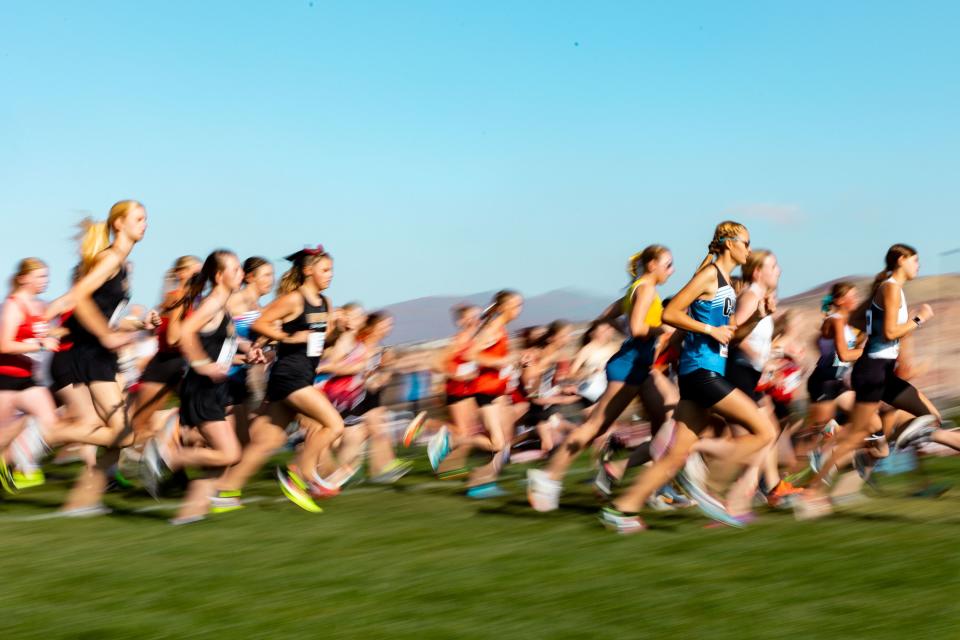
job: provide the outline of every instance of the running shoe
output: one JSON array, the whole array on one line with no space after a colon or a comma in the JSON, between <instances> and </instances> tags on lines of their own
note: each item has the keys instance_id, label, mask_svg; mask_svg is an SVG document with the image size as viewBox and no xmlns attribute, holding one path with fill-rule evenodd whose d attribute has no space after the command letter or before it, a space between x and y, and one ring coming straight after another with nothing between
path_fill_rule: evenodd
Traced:
<instances>
[{"instance_id":1,"label":"running shoe","mask_svg":"<svg viewBox=\"0 0 960 640\"><path fill-rule=\"evenodd\" d=\"M14 494L17 492L17 488L16 483L3 455L0 451L0 484L7 493Z\"/></svg>"},{"instance_id":2,"label":"running shoe","mask_svg":"<svg viewBox=\"0 0 960 640\"><path fill-rule=\"evenodd\" d=\"M362 483L363 477L361 473L364 464L360 463L353 467L345 469L341 469L335 472L326 478L324 478L324 482L340 489Z\"/></svg>"},{"instance_id":3,"label":"running shoe","mask_svg":"<svg viewBox=\"0 0 960 640\"><path fill-rule=\"evenodd\" d=\"M808 459L810 469L814 474L819 473L820 468L823 462L823 452L819 449L815 449L810 452Z\"/></svg>"},{"instance_id":4,"label":"running shoe","mask_svg":"<svg viewBox=\"0 0 960 640\"><path fill-rule=\"evenodd\" d=\"M319 474L314 474L307 483L306 489L313 498L322 499L327 499L335 497L341 493L341 489L339 485L319 476Z\"/></svg>"},{"instance_id":5,"label":"running shoe","mask_svg":"<svg viewBox=\"0 0 960 640\"><path fill-rule=\"evenodd\" d=\"M706 475L706 467L699 453L692 453L688 458L684 468L677 474L676 479L678 483L687 495L695 501L698 508L706 515L712 519L732 527L743 528L744 523L730 515L721 501L710 494L701 484Z\"/></svg>"},{"instance_id":6,"label":"running shoe","mask_svg":"<svg viewBox=\"0 0 960 640\"><path fill-rule=\"evenodd\" d=\"M652 496L646 502L647 507L656 511L670 511L694 506L694 502L674 489L672 485L668 483L662 487Z\"/></svg>"},{"instance_id":7,"label":"running shoe","mask_svg":"<svg viewBox=\"0 0 960 640\"><path fill-rule=\"evenodd\" d=\"M376 484L392 484L396 482L413 469L413 463L408 460L395 459L377 476L370 478L370 482Z\"/></svg>"},{"instance_id":8,"label":"running shoe","mask_svg":"<svg viewBox=\"0 0 960 640\"><path fill-rule=\"evenodd\" d=\"M61 517L72 518L83 518L94 517L111 514L112 510L103 504L98 502L96 504L89 506L60 511L59 514Z\"/></svg>"},{"instance_id":9,"label":"running shoe","mask_svg":"<svg viewBox=\"0 0 960 640\"><path fill-rule=\"evenodd\" d=\"M112 479L116 484L119 488L128 489L134 486L132 482L122 473L119 467L114 467L112 475Z\"/></svg>"},{"instance_id":10,"label":"running shoe","mask_svg":"<svg viewBox=\"0 0 960 640\"><path fill-rule=\"evenodd\" d=\"M428 443L427 450L428 458L432 468L435 471L450 452L451 447L449 431L446 426L442 426L435 435L431 437Z\"/></svg>"},{"instance_id":11,"label":"running shoe","mask_svg":"<svg viewBox=\"0 0 960 640\"><path fill-rule=\"evenodd\" d=\"M909 423L901 432L896 441L896 448L899 450L925 443L930 441L930 437L938 429L938 422L935 416L927 414L916 418Z\"/></svg>"},{"instance_id":12,"label":"running shoe","mask_svg":"<svg viewBox=\"0 0 960 640\"><path fill-rule=\"evenodd\" d=\"M415 416L406 428L403 435L402 440L403 446L407 448L411 447L413 443L419 434L426 419L427 415L427 411L422 411Z\"/></svg>"},{"instance_id":13,"label":"running shoe","mask_svg":"<svg viewBox=\"0 0 960 640\"><path fill-rule=\"evenodd\" d=\"M775 508L788 508L791 506L795 496L803 491L786 480L781 479L771 492L766 493L766 502L768 506Z\"/></svg>"},{"instance_id":14,"label":"running shoe","mask_svg":"<svg viewBox=\"0 0 960 640\"><path fill-rule=\"evenodd\" d=\"M865 451L861 450L857 450L853 456L852 465L862 480L873 489L877 489L878 487L872 473L875 463L875 459Z\"/></svg>"},{"instance_id":15,"label":"running shoe","mask_svg":"<svg viewBox=\"0 0 960 640\"><path fill-rule=\"evenodd\" d=\"M12 474L14 484L18 490L28 489L33 487L42 486L45 482L45 475L41 469L38 468L26 471L15 470Z\"/></svg>"},{"instance_id":16,"label":"running shoe","mask_svg":"<svg viewBox=\"0 0 960 640\"><path fill-rule=\"evenodd\" d=\"M597 473L594 479L594 487L599 497L604 500L609 500L612 495L614 481L612 475L608 472L606 462L601 462L598 467Z\"/></svg>"},{"instance_id":17,"label":"running shoe","mask_svg":"<svg viewBox=\"0 0 960 640\"><path fill-rule=\"evenodd\" d=\"M612 507L608 506L603 508L600 513L599 518L602 524L608 529L622 535L627 535L640 532L646 530L647 526L638 514L630 514L622 512Z\"/></svg>"},{"instance_id":18,"label":"running shoe","mask_svg":"<svg viewBox=\"0 0 960 640\"><path fill-rule=\"evenodd\" d=\"M244 508L241 498L241 491L237 490L232 490L228 491L222 490L210 497L210 512L214 514L226 513Z\"/></svg>"},{"instance_id":19,"label":"running shoe","mask_svg":"<svg viewBox=\"0 0 960 640\"><path fill-rule=\"evenodd\" d=\"M151 496L157 499L159 498L160 486L165 476L169 474L170 470L164 461L160 452L156 439L150 439L145 446L143 454L140 464L140 478L143 486Z\"/></svg>"},{"instance_id":20,"label":"running shoe","mask_svg":"<svg viewBox=\"0 0 960 640\"><path fill-rule=\"evenodd\" d=\"M30 416L26 420L25 427L19 436L10 445L11 456L17 467L21 469L33 469L38 467L39 462L49 454L50 450L43 439L39 424L34 417Z\"/></svg>"},{"instance_id":21,"label":"running shoe","mask_svg":"<svg viewBox=\"0 0 960 640\"><path fill-rule=\"evenodd\" d=\"M465 495L472 499L488 499L504 497L510 494L498 486L496 482L491 482L468 488Z\"/></svg>"},{"instance_id":22,"label":"running shoe","mask_svg":"<svg viewBox=\"0 0 960 640\"><path fill-rule=\"evenodd\" d=\"M436 477L440 480L450 480L462 478L469 474L469 469L466 467L462 467L438 473Z\"/></svg>"},{"instance_id":23,"label":"running shoe","mask_svg":"<svg viewBox=\"0 0 960 640\"><path fill-rule=\"evenodd\" d=\"M533 509L540 512L546 512L556 510L559 505L559 498L562 491L561 483L550 479L546 472L538 469L529 469L527 473L528 487L527 493L528 501Z\"/></svg>"},{"instance_id":24,"label":"running shoe","mask_svg":"<svg viewBox=\"0 0 960 640\"><path fill-rule=\"evenodd\" d=\"M829 497L810 490L805 490L797 496L793 506L795 518L799 521L817 519L829 515L832 511L831 501Z\"/></svg>"},{"instance_id":25,"label":"running shoe","mask_svg":"<svg viewBox=\"0 0 960 640\"><path fill-rule=\"evenodd\" d=\"M301 479L295 472L288 468L277 467L277 478L283 493L289 500L299 507L311 513L321 513L323 510L314 501L308 492L308 484Z\"/></svg>"},{"instance_id":26,"label":"running shoe","mask_svg":"<svg viewBox=\"0 0 960 640\"><path fill-rule=\"evenodd\" d=\"M669 483L660 488L657 494L662 496L672 505L677 508L685 508L695 506L695 504L692 500L676 489L672 483Z\"/></svg>"}]
</instances>

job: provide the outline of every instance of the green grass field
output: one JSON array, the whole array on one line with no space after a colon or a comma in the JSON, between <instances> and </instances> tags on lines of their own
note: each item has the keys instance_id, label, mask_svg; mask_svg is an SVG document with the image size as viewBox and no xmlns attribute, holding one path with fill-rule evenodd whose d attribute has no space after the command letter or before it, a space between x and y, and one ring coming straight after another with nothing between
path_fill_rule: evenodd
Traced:
<instances>
[{"instance_id":1,"label":"green grass field","mask_svg":"<svg viewBox=\"0 0 960 640\"><path fill-rule=\"evenodd\" d=\"M266 473L244 496L259 499L243 510L182 528L167 525L175 501L156 503L134 492L108 495L114 514L85 521L48 518L62 500L71 472L56 468L48 485L0 500L0 618L6 638L585 638L960 638L960 458L925 460L923 478L917 473L883 479L883 494L817 522L797 523L790 512L764 512L749 530L709 529L697 510L649 515L650 532L623 538L603 530L595 519L598 506L586 484L584 466L571 475L561 511L540 515L526 507L519 466L508 467L507 498L480 503L463 498L456 484L435 482L421 467L394 487L359 486L325 505L325 514L311 515L286 502ZM925 480L959 485L938 499L908 497Z\"/></svg>"}]
</instances>

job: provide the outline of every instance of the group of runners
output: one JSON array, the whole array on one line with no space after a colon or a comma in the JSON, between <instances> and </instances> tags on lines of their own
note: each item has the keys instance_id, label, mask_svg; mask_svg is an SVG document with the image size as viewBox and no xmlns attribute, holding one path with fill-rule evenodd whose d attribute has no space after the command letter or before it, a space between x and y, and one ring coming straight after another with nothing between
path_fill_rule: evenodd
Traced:
<instances>
[{"instance_id":1,"label":"group of runners","mask_svg":"<svg viewBox=\"0 0 960 640\"><path fill-rule=\"evenodd\" d=\"M795 315L776 309L780 267L772 251L751 248L747 227L729 220L718 225L695 276L666 302L658 294L675 270L669 248L652 244L629 260L627 292L590 325L574 348L575 326L563 321L510 333L524 306L520 293L500 290L486 308L462 304L452 311L456 332L434 358L431 366L444 383L445 409L418 413L395 439L382 394L395 370L393 352L383 346L394 322L387 312L366 312L354 302L336 308L325 293L333 276L333 257L320 245L291 253L277 284L271 261L218 249L202 259L183 255L167 271L163 299L153 310L129 306L130 255L146 233L147 210L135 200L116 202L105 221L85 223L69 292L47 304L42 299L50 274L41 259L20 260L0 317L0 482L7 492L23 491L44 482L43 463L50 455L74 455L84 463L60 513L75 517L107 513L102 497L115 484L130 486L131 474L154 497L165 491L172 478L189 478L174 525L242 508L245 485L286 446L294 453L274 470L279 488L292 503L312 513L363 475L369 482L395 483L413 464L395 453L424 442L429 463L439 478L465 478L467 497L481 499L501 496L500 471L519 450L548 458L544 466L527 470L527 498L537 512L558 509L567 472L584 450L593 452L602 524L622 534L644 530L640 510L696 506L716 522L741 528L753 520L758 498L773 507L792 507L803 519L830 513L830 484L848 465L864 478L888 452L933 442L960 450L960 433L944 428L936 407L910 383L912 363L901 342L934 318L928 304L910 312L902 287L919 272L919 253L905 244L893 245L869 292L839 281L824 299L816 365L808 377L809 410L795 421L789 403L801 380L804 332ZM649 439L626 438L621 419L638 402L650 427Z\"/></svg>"}]
</instances>

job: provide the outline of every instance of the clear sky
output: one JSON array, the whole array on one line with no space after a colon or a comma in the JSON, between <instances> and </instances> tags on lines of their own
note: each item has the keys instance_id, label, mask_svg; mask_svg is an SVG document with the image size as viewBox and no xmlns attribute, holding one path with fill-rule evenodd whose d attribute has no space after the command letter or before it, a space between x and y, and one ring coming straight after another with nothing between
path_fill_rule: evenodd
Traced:
<instances>
[{"instance_id":1,"label":"clear sky","mask_svg":"<svg viewBox=\"0 0 960 640\"><path fill-rule=\"evenodd\" d=\"M275 259L305 244L324 243L337 259L332 297L375 305L436 293L467 293L510 286L532 294L566 286L611 294L624 284L625 258L652 241L672 247L678 267L674 291L702 258L715 223L729 216L749 224L755 246L775 249L783 266L782 292L788 295L837 276L878 271L887 245L898 240L918 245L925 273L960 270L960 258L938 255L960 245L960 37L960 2L326 2L319 0L260 2L17 2L0 0L0 264L9 271L23 255L43 256L52 266L53 293L62 290L75 257L71 226L87 211L103 217L113 201L131 196L146 203L150 218L146 240L135 249L134 298L151 303L159 295L161 272L181 253L199 254L220 246Z\"/></svg>"}]
</instances>

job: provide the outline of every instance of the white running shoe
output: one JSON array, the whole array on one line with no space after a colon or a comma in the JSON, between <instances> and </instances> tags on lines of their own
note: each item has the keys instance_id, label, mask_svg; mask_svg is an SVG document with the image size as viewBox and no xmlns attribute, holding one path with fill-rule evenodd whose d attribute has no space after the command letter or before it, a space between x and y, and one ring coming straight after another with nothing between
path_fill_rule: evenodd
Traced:
<instances>
[{"instance_id":1,"label":"white running shoe","mask_svg":"<svg viewBox=\"0 0 960 640\"><path fill-rule=\"evenodd\" d=\"M599 518L602 524L608 529L616 532L622 535L627 535L644 531L647 527L639 515L629 515L621 512L611 507L606 507L601 510Z\"/></svg>"},{"instance_id":2,"label":"white running shoe","mask_svg":"<svg viewBox=\"0 0 960 640\"><path fill-rule=\"evenodd\" d=\"M527 473L528 485L527 497L529 502L534 511L545 512L556 510L559 505L559 498L562 491L562 484L549 478L547 473L538 469L529 469Z\"/></svg>"},{"instance_id":3,"label":"white running shoe","mask_svg":"<svg viewBox=\"0 0 960 640\"><path fill-rule=\"evenodd\" d=\"M140 463L140 478L144 487L150 495L156 499L159 499L159 490L160 484L166 472L169 470L161 455L156 439L152 439L147 442L144 448L143 454Z\"/></svg>"},{"instance_id":4,"label":"white running shoe","mask_svg":"<svg viewBox=\"0 0 960 640\"><path fill-rule=\"evenodd\" d=\"M930 436L938 429L938 420L932 415L927 414L916 418L909 423L901 432L896 441L896 449L901 450L913 446L925 443L930 441Z\"/></svg>"},{"instance_id":5,"label":"white running shoe","mask_svg":"<svg viewBox=\"0 0 960 640\"><path fill-rule=\"evenodd\" d=\"M448 428L444 425L432 436L428 442L427 451L428 459L435 473L442 462L449 453L451 448L449 432Z\"/></svg>"},{"instance_id":6,"label":"white running shoe","mask_svg":"<svg viewBox=\"0 0 960 640\"><path fill-rule=\"evenodd\" d=\"M699 453L693 452L688 457L684 469L679 472L676 477L677 482L703 513L712 519L732 527L743 528L745 524L728 513L722 502L713 496L704 488L707 472L707 468Z\"/></svg>"}]
</instances>

